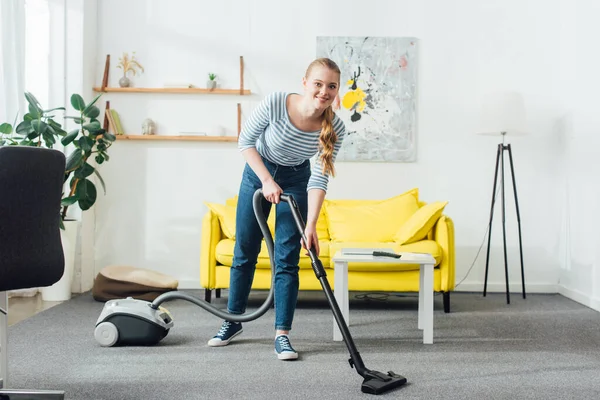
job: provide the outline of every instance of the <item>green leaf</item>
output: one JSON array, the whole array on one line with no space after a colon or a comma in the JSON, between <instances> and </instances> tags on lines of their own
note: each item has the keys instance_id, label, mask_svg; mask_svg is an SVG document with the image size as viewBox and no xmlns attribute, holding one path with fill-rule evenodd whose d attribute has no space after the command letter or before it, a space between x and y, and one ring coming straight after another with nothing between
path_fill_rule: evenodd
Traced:
<instances>
[{"instance_id":1,"label":"green leaf","mask_svg":"<svg viewBox=\"0 0 600 400\"><path fill-rule=\"evenodd\" d=\"M39 102L35 97L34 95L26 91L25 95L26 99L29 104L29 111L35 119L40 118L43 114L43 110L42 110Z\"/></svg>"},{"instance_id":2,"label":"green leaf","mask_svg":"<svg viewBox=\"0 0 600 400\"><path fill-rule=\"evenodd\" d=\"M28 120L26 120L22 122L16 127L16 132L21 135L27 135L33 131L31 124L32 121Z\"/></svg>"},{"instance_id":3,"label":"green leaf","mask_svg":"<svg viewBox=\"0 0 600 400\"><path fill-rule=\"evenodd\" d=\"M97 118L100 114L100 110L98 107L94 106L88 106L83 112L84 115L89 118Z\"/></svg>"},{"instance_id":4,"label":"green leaf","mask_svg":"<svg viewBox=\"0 0 600 400\"><path fill-rule=\"evenodd\" d=\"M103 189L105 196L106 194L106 190L105 183L103 179L99 173L97 169L94 169L94 172L95 174L98 178L100 182Z\"/></svg>"},{"instance_id":5,"label":"green leaf","mask_svg":"<svg viewBox=\"0 0 600 400\"><path fill-rule=\"evenodd\" d=\"M31 126L35 132L39 133L37 134L42 134L46 131L47 127L47 124L44 122L40 120L35 120L31 121Z\"/></svg>"},{"instance_id":6,"label":"green leaf","mask_svg":"<svg viewBox=\"0 0 600 400\"><path fill-rule=\"evenodd\" d=\"M102 155L98 154L97 156L96 154L95 160L98 164L102 164L104 161L104 157Z\"/></svg>"},{"instance_id":7,"label":"green leaf","mask_svg":"<svg viewBox=\"0 0 600 400\"><path fill-rule=\"evenodd\" d=\"M90 152L92 149L94 145L95 141L89 137L85 136L82 136L79 140L79 147L85 152Z\"/></svg>"},{"instance_id":8,"label":"green leaf","mask_svg":"<svg viewBox=\"0 0 600 400\"><path fill-rule=\"evenodd\" d=\"M42 136L45 142L47 148L52 148L53 146L56 142L55 136L47 132L45 132Z\"/></svg>"},{"instance_id":9,"label":"green leaf","mask_svg":"<svg viewBox=\"0 0 600 400\"><path fill-rule=\"evenodd\" d=\"M65 107L55 107L57 108L53 108L48 110L43 110L43 113L46 114L52 111L61 110L66 110Z\"/></svg>"},{"instance_id":10,"label":"green leaf","mask_svg":"<svg viewBox=\"0 0 600 400\"><path fill-rule=\"evenodd\" d=\"M83 114L91 118L96 118L94 117L90 117L88 114L90 110L102 95L103 94L98 94L95 99L83 110Z\"/></svg>"},{"instance_id":11,"label":"green leaf","mask_svg":"<svg viewBox=\"0 0 600 400\"><path fill-rule=\"evenodd\" d=\"M61 202L61 206L63 206L63 207L72 205L79 200L77 195L72 195L74 196L67 197L62 199Z\"/></svg>"},{"instance_id":12,"label":"green leaf","mask_svg":"<svg viewBox=\"0 0 600 400\"><path fill-rule=\"evenodd\" d=\"M87 179L83 179L78 182L76 188L75 192L79 198L78 202L80 207L83 211L90 209L94 204L96 200L97 196L97 192L95 186L91 181Z\"/></svg>"},{"instance_id":13,"label":"green leaf","mask_svg":"<svg viewBox=\"0 0 600 400\"><path fill-rule=\"evenodd\" d=\"M0 125L0 133L5 134L11 134L12 132L12 125L11 125L7 123L3 123L1 124Z\"/></svg>"},{"instance_id":14,"label":"green leaf","mask_svg":"<svg viewBox=\"0 0 600 400\"><path fill-rule=\"evenodd\" d=\"M116 140L116 136L111 133L107 131L103 134L104 139L109 140L107 141L114 142Z\"/></svg>"},{"instance_id":15,"label":"green leaf","mask_svg":"<svg viewBox=\"0 0 600 400\"><path fill-rule=\"evenodd\" d=\"M69 145L77 136L79 133L79 129L75 129L70 132L66 136L65 135L61 141L61 143L65 146Z\"/></svg>"},{"instance_id":16,"label":"green leaf","mask_svg":"<svg viewBox=\"0 0 600 400\"><path fill-rule=\"evenodd\" d=\"M80 117L66 116L64 117L68 119L73 119L74 122L78 124L82 124L84 121L85 120Z\"/></svg>"},{"instance_id":17,"label":"green leaf","mask_svg":"<svg viewBox=\"0 0 600 400\"><path fill-rule=\"evenodd\" d=\"M102 128L99 122L100 121L95 120L90 123L83 126L84 129L91 133L95 133L100 130L102 130Z\"/></svg>"},{"instance_id":18,"label":"green leaf","mask_svg":"<svg viewBox=\"0 0 600 400\"><path fill-rule=\"evenodd\" d=\"M31 140L36 138L40 136L40 134L36 132L33 130L32 129L31 133L29 133L26 137L26 138Z\"/></svg>"},{"instance_id":19,"label":"green leaf","mask_svg":"<svg viewBox=\"0 0 600 400\"><path fill-rule=\"evenodd\" d=\"M78 94L73 94L71 97L71 103L72 107L78 111L83 111L86 107L84 99Z\"/></svg>"},{"instance_id":20,"label":"green leaf","mask_svg":"<svg viewBox=\"0 0 600 400\"><path fill-rule=\"evenodd\" d=\"M80 167L83 159L83 154L81 150L80 149L76 149L68 157L65 170L67 171L71 171L75 170Z\"/></svg>"},{"instance_id":21,"label":"green leaf","mask_svg":"<svg viewBox=\"0 0 600 400\"><path fill-rule=\"evenodd\" d=\"M82 166L75 171L75 177L80 179L84 179L91 175L96 170L91 165L86 162L82 165Z\"/></svg>"},{"instance_id":22,"label":"green leaf","mask_svg":"<svg viewBox=\"0 0 600 400\"><path fill-rule=\"evenodd\" d=\"M49 119L47 122L48 125L52 127L55 132L55 134L62 136L66 135L66 131L63 130L61 125L52 119Z\"/></svg>"}]
</instances>

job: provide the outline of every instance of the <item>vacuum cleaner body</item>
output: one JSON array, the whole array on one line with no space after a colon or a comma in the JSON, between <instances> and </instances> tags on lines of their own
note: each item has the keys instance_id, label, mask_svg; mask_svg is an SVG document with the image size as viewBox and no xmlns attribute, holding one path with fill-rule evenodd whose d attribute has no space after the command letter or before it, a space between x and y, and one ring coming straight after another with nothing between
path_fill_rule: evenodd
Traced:
<instances>
[{"instance_id":1,"label":"vacuum cleaner body","mask_svg":"<svg viewBox=\"0 0 600 400\"><path fill-rule=\"evenodd\" d=\"M173 320L168 310L161 307L153 308L150 302L126 297L128 298L107 301L97 321L94 334L95 338L101 345L106 347L122 345L154 345L164 338L173 326Z\"/></svg>"}]
</instances>

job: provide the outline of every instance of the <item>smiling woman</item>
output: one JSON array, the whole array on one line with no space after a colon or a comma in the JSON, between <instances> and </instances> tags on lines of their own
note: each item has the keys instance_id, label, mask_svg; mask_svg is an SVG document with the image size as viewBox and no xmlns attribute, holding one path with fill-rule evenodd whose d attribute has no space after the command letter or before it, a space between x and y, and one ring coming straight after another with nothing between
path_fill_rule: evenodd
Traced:
<instances>
[{"instance_id":1,"label":"smiling woman","mask_svg":"<svg viewBox=\"0 0 600 400\"><path fill-rule=\"evenodd\" d=\"M340 70L335 62L326 58L318 58L309 65L302 80L303 94L276 92L267 96L253 112L239 135L238 146L246 161L239 192L237 206L234 256L230 274L229 296L227 309L230 314L243 314L246 308L257 259L261 246L262 234L253 210L253 198L256 191L261 188L265 199L262 206L265 216L269 216L273 204L275 204L275 263L276 267L274 281L275 303L275 351L279 359L286 360L295 359L299 356L290 343L288 335L292 327L299 285L298 268L301 248L313 248L318 256L319 248L316 225L327 189L329 176L333 176L335 158L346 134L344 123L334 113L332 106L337 97L340 83ZM209 346L224 346L242 332L241 324L230 321L224 321L218 333L208 342ZM298 230L289 203L279 201L282 194L293 195L306 226L304 233L306 243ZM316 155L312 168L309 160Z\"/></svg>"}]
</instances>

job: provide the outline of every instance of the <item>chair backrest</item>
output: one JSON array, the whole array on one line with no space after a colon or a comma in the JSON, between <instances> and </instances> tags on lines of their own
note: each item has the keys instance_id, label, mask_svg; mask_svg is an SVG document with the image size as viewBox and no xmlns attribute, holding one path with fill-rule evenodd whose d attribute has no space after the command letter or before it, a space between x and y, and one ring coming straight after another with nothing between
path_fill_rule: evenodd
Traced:
<instances>
[{"instance_id":1,"label":"chair backrest","mask_svg":"<svg viewBox=\"0 0 600 400\"><path fill-rule=\"evenodd\" d=\"M57 150L43 148L20 146L0 146L0 291L49 286L60 280L64 271L64 257L60 232L60 206L65 175L66 160L64 154Z\"/></svg>"}]
</instances>

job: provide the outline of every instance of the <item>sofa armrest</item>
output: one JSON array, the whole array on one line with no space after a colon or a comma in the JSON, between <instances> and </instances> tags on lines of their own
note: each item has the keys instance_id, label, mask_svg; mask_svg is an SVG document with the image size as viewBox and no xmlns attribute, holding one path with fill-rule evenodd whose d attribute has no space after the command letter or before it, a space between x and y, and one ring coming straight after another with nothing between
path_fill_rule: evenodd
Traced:
<instances>
[{"instance_id":1,"label":"sofa armrest","mask_svg":"<svg viewBox=\"0 0 600 400\"><path fill-rule=\"evenodd\" d=\"M201 287L208 289L213 289L215 286L216 252L216 246L222 238L222 231L219 219L216 214L209 210L202 219L201 238L200 261L200 281Z\"/></svg>"},{"instance_id":2,"label":"sofa armrest","mask_svg":"<svg viewBox=\"0 0 600 400\"><path fill-rule=\"evenodd\" d=\"M452 291L455 287L455 252L454 231L454 227L452 219L446 215L442 215L436 223L433 229L433 238L441 247L443 255L440 265L438 266L441 274L441 291Z\"/></svg>"}]
</instances>

